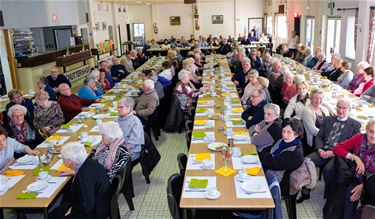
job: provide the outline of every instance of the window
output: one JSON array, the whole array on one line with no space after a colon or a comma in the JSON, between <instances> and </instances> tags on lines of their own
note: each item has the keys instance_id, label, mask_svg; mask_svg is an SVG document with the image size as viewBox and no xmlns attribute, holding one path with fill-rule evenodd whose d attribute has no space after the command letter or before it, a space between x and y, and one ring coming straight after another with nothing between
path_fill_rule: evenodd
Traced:
<instances>
[{"instance_id":1,"label":"window","mask_svg":"<svg viewBox=\"0 0 375 219\"><path fill-rule=\"evenodd\" d=\"M309 47L310 47L313 52L314 48L313 49L314 42L314 31L315 19L312 17L307 17L306 20L306 31L305 44Z\"/></svg>"},{"instance_id":2,"label":"window","mask_svg":"<svg viewBox=\"0 0 375 219\"><path fill-rule=\"evenodd\" d=\"M329 63L331 59L331 53L339 53L340 38L341 24L341 19L339 18L334 18L330 17L327 19L326 32L326 40L325 49L326 59Z\"/></svg>"},{"instance_id":3,"label":"window","mask_svg":"<svg viewBox=\"0 0 375 219\"><path fill-rule=\"evenodd\" d=\"M348 16L347 19L347 25L346 36L345 53L345 57L350 59L355 60L355 43L354 39L355 35L355 16Z\"/></svg>"},{"instance_id":4,"label":"window","mask_svg":"<svg viewBox=\"0 0 375 219\"><path fill-rule=\"evenodd\" d=\"M266 33L267 33L271 35L273 34L272 25L273 20L272 22L272 16L267 16L266 27Z\"/></svg>"},{"instance_id":5,"label":"window","mask_svg":"<svg viewBox=\"0 0 375 219\"><path fill-rule=\"evenodd\" d=\"M287 21L287 17L283 14L277 14L276 17L275 33L276 37L275 41L275 45L278 45L282 43L286 43L287 41L288 32Z\"/></svg>"}]
</instances>

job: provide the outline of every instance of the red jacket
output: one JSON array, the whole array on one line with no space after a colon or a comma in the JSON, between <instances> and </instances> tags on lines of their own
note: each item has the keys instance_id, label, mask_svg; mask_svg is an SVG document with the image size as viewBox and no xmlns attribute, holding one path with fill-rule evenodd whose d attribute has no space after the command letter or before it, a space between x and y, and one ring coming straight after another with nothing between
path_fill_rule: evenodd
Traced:
<instances>
[{"instance_id":1,"label":"red jacket","mask_svg":"<svg viewBox=\"0 0 375 219\"><path fill-rule=\"evenodd\" d=\"M353 154L358 155L361 144L365 139L365 134L357 134L351 138L338 144L332 149L333 153L341 157L346 158L346 157L349 152Z\"/></svg>"},{"instance_id":2,"label":"red jacket","mask_svg":"<svg viewBox=\"0 0 375 219\"><path fill-rule=\"evenodd\" d=\"M69 122L71 120L82 111L82 106L88 106L95 102L95 100L89 100L81 98L74 94L73 94L69 97L64 95L60 95L57 100L60 106L65 118L65 122Z\"/></svg>"}]
</instances>

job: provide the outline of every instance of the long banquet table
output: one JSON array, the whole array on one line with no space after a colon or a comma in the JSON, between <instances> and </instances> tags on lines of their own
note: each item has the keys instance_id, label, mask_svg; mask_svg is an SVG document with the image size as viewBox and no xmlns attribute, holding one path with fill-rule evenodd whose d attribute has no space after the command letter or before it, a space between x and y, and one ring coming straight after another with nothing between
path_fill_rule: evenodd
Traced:
<instances>
[{"instance_id":1,"label":"long banquet table","mask_svg":"<svg viewBox=\"0 0 375 219\"><path fill-rule=\"evenodd\" d=\"M189 151L188 162L186 169L180 205L181 208L185 209L236 210L245 210L268 209L272 218L272 210L275 206L269 190L262 168L256 176L250 176L248 180L254 180L254 182L262 185L267 190L264 194L256 195L244 195L240 188L240 184L234 177L236 173L229 176L221 176L214 171L224 166L223 156L221 152L213 151L208 149L208 142L200 140L195 141L193 136ZM227 137L222 130L232 126L233 133L240 132L248 133L245 125L236 125L230 124L233 119L241 120L240 116L243 110L239 102L239 98L234 85L231 80L231 73L226 59L215 55L208 57L208 63L203 74L203 82L205 86L209 86L211 91L200 96L197 105L193 133L197 131L214 134L214 142L228 143ZM203 190L199 192L190 192L188 180L195 177L202 179L209 179L212 183L221 193L221 197L215 200L211 200L204 197ZM211 159L214 160L214 167L210 169L201 169L194 164L194 156L198 153L210 153ZM240 142L235 142L235 146L240 147L242 152L246 151L256 155L256 147L250 141ZM200 114L201 109L206 109L207 112L214 113L225 113L227 121L219 120L210 120L204 113ZM241 169L241 165L237 158L232 157L227 167L234 168L236 172ZM206 125L203 128L195 123L206 119L206 123L214 123L211 127ZM219 64L220 67L214 69L214 64ZM236 159L236 164L233 163ZM262 164L258 163L259 167Z\"/></svg>"},{"instance_id":2,"label":"long banquet table","mask_svg":"<svg viewBox=\"0 0 375 219\"><path fill-rule=\"evenodd\" d=\"M89 155L93 147L100 141L101 137L97 129L98 125L96 120L109 121L114 121L117 116L115 115L116 107L116 103L122 96L136 96L139 91L140 81L139 73L144 69L155 67L160 67L161 63L164 59L164 57L154 57L146 62L130 75L126 78L110 91L104 95L105 103L95 103L90 106L90 112L82 112L69 122L70 126L70 129L61 129L52 136L58 136L62 139L57 141L63 145L69 142L80 141L80 133L87 132L89 137L91 137L95 143L90 147L86 147L87 152ZM3 209L41 209L45 218L48 218L48 208L52 206L65 186L72 177L59 178L59 173L54 167L59 168L62 160L55 153L49 165L52 168L49 170L53 180L49 186L58 183L54 191L50 192L46 197L31 199L17 199L17 196L25 191L27 186L36 181L37 181L37 176L32 173L34 168L22 169L23 174L17 178L7 177L7 178L15 183L3 194L0 193L0 219L4 218ZM43 154L47 153L49 143L47 140L37 146L36 150ZM20 170L21 167L14 166L15 170Z\"/></svg>"}]
</instances>

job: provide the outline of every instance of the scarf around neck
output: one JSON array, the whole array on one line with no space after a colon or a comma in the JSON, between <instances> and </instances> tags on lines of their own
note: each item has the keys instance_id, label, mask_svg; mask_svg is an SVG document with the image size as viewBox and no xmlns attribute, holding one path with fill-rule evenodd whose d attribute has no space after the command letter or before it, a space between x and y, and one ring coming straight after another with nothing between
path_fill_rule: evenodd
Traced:
<instances>
[{"instance_id":1,"label":"scarf around neck","mask_svg":"<svg viewBox=\"0 0 375 219\"><path fill-rule=\"evenodd\" d=\"M96 150L95 155L96 155L101 151L106 149L109 148L109 151L106 159L104 165L105 169L107 170L111 169L113 164L115 160L118 149L118 147L124 143L124 139L122 138L120 139L115 139L112 143L108 145L108 144L101 143Z\"/></svg>"},{"instance_id":2,"label":"scarf around neck","mask_svg":"<svg viewBox=\"0 0 375 219\"><path fill-rule=\"evenodd\" d=\"M359 155L365 166L365 170L371 173L375 173L375 147L370 148L368 143L367 140L367 135L365 134L360 146L359 153Z\"/></svg>"},{"instance_id":3,"label":"scarf around neck","mask_svg":"<svg viewBox=\"0 0 375 219\"><path fill-rule=\"evenodd\" d=\"M287 143L282 139L279 140L274 147L276 147L275 150L271 151L272 156L275 157L279 156L282 152L283 151L288 148L292 146L297 146L300 142L300 138L298 137L291 142Z\"/></svg>"}]
</instances>

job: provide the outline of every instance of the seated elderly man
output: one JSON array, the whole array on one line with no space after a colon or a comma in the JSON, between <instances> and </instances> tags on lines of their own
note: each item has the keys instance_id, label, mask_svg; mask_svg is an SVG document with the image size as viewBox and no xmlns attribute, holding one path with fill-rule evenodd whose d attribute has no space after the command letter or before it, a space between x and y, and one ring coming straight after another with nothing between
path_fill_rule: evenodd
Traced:
<instances>
[{"instance_id":1,"label":"seated elderly man","mask_svg":"<svg viewBox=\"0 0 375 219\"><path fill-rule=\"evenodd\" d=\"M267 104L266 95L265 91L261 89L256 89L254 90L253 90L250 96L251 103L252 105L247 108L242 114L241 117L246 123L246 127L248 128L259 123L263 120L264 120L264 106Z\"/></svg>"},{"instance_id":2,"label":"seated elderly man","mask_svg":"<svg viewBox=\"0 0 375 219\"><path fill-rule=\"evenodd\" d=\"M251 66L250 62L248 58L246 58L241 62L242 66L242 71L234 75L231 80L233 81L237 88L241 89L245 86L247 73L251 70Z\"/></svg>"},{"instance_id":3,"label":"seated elderly man","mask_svg":"<svg viewBox=\"0 0 375 219\"><path fill-rule=\"evenodd\" d=\"M54 209L49 215L50 218L106 218L109 216L110 204L110 199L113 193L109 179L103 166L97 162L87 157L86 148L78 142L72 142L63 146L61 150L61 156L65 165L75 172L66 172L64 171L59 174L64 175L75 175L70 186L66 187L68 191L65 192L60 206ZM66 212L71 208L69 215L65 216Z\"/></svg>"},{"instance_id":4,"label":"seated elderly man","mask_svg":"<svg viewBox=\"0 0 375 219\"><path fill-rule=\"evenodd\" d=\"M72 94L71 90L68 84L59 84L59 91L61 95L59 96L57 101L60 105L61 109L64 114L65 120L65 122L69 122L71 120L77 115L84 110L86 110L87 109L82 107L84 106L88 106L95 102L95 100L89 100L81 98L74 94Z\"/></svg>"},{"instance_id":5,"label":"seated elderly man","mask_svg":"<svg viewBox=\"0 0 375 219\"><path fill-rule=\"evenodd\" d=\"M42 139L38 132L37 130L36 132L34 125L32 121L25 119L26 113L27 115L27 108L21 105L15 105L9 108L8 115L10 119L9 123L5 126L9 134L9 136L15 139L19 142L23 144L29 145L31 148L35 148L38 144L42 142Z\"/></svg>"},{"instance_id":6,"label":"seated elderly man","mask_svg":"<svg viewBox=\"0 0 375 219\"><path fill-rule=\"evenodd\" d=\"M10 137L8 137L8 133L4 128L0 126L0 172L2 172L10 166L14 161L14 155L15 153L19 154L23 154L23 153L31 155L36 155L40 154L36 151L33 151L30 147L25 145L18 142L14 139Z\"/></svg>"},{"instance_id":7,"label":"seated elderly man","mask_svg":"<svg viewBox=\"0 0 375 219\"><path fill-rule=\"evenodd\" d=\"M261 58L258 56L257 55L257 50L255 49L251 49L250 54L251 68L253 69L257 69L255 70L260 71L262 64Z\"/></svg>"},{"instance_id":8,"label":"seated elderly man","mask_svg":"<svg viewBox=\"0 0 375 219\"><path fill-rule=\"evenodd\" d=\"M123 132L124 136L124 141L128 151L130 154L132 162L140 157L140 153L142 149L142 145L145 143L144 136L144 130L141 122L139 118L133 114L134 110L133 110L135 103L132 97L127 97L120 100L117 105L119 114L118 118L118 122Z\"/></svg>"},{"instance_id":9,"label":"seated elderly man","mask_svg":"<svg viewBox=\"0 0 375 219\"><path fill-rule=\"evenodd\" d=\"M8 112L10 108L11 107L18 104L23 106L26 107L27 110L26 115L25 115L28 120L32 122L33 121L34 111L34 106L32 100L25 98L23 98L22 93L21 91L17 89L13 89L8 92L8 97L10 101L6 106L6 112Z\"/></svg>"},{"instance_id":10,"label":"seated elderly man","mask_svg":"<svg viewBox=\"0 0 375 219\"><path fill-rule=\"evenodd\" d=\"M258 150L261 151L263 147L268 146L273 144L277 141L282 138L281 129L282 131L282 120L278 117L280 117L280 107L275 104L269 103L264 106L264 120L259 123L255 125L250 127L249 132L251 139L252 144L255 144Z\"/></svg>"},{"instance_id":11,"label":"seated elderly man","mask_svg":"<svg viewBox=\"0 0 375 219\"><path fill-rule=\"evenodd\" d=\"M340 99L337 103L336 107L336 112L337 116L328 116L324 118L323 124L319 130L318 134L315 138L315 152L314 152L307 156L314 162L316 166L322 169L325 182L325 195L331 189L332 181L332 171L334 171L333 164L333 160L334 154L331 149L339 143L344 141L352 137L360 132L361 123L348 116L351 108L350 100L344 99ZM298 201L299 204L305 200L310 198L309 189L303 188L301 197Z\"/></svg>"},{"instance_id":12,"label":"seated elderly man","mask_svg":"<svg viewBox=\"0 0 375 219\"><path fill-rule=\"evenodd\" d=\"M266 77L268 76L266 75L268 75L273 62L272 57L269 52L265 52L262 56L262 65L259 71L261 76Z\"/></svg>"},{"instance_id":13,"label":"seated elderly man","mask_svg":"<svg viewBox=\"0 0 375 219\"><path fill-rule=\"evenodd\" d=\"M54 67L52 67L50 71L51 75L47 77L48 81L48 85L53 88L55 92L58 92L58 89L57 89L60 84L65 83L69 85L69 87L71 87L71 83L70 82L66 77L65 75L61 74L59 74L58 68Z\"/></svg>"},{"instance_id":14,"label":"seated elderly man","mask_svg":"<svg viewBox=\"0 0 375 219\"><path fill-rule=\"evenodd\" d=\"M247 74L247 79L248 83L247 84L243 90L243 93L241 98L241 102L244 106L245 105L250 96L252 91L255 89L256 89L255 86L258 82L257 77L258 79L259 74L257 70L255 69L251 69Z\"/></svg>"},{"instance_id":15,"label":"seated elderly man","mask_svg":"<svg viewBox=\"0 0 375 219\"><path fill-rule=\"evenodd\" d=\"M121 81L122 79L127 77L130 73L129 72L124 65L123 65L119 63L119 59L117 57L113 57L112 60L113 64L110 69L111 73L111 75L114 81L117 82Z\"/></svg>"},{"instance_id":16,"label":"seated elderly man","mask_svg":"<svg viewBox=\"0 0 375 219\"><path fill-rule=\"evenodd\" d=\"M109 69L107 61L104 60L104 61L99 62L100 66L99 67L100 69L104 69L105 71L105 76L106 78L109 82L112 88L114 86L114 82L110 72L110 69Z\"/></svg>"},{"instance_id":17,"label":"seated elderly man","mask_svg":"<svg viewBox=\"0 0 375 219\"><path fill-rule=\"evenodd\" d=\"M232 48L231 47L228 43L227 39L225 38L224 38L221 40L222 42L220 46L217 51L218 54L225 55L230 52L231 52Z\"/></svg>"},{"instance_id":18,"label":"seated elderly man","mask_svg":"<svg viewBox=\"0 0 375 219\"><path fill-rule=\"evenodd\" d=\"M156 108L159 104L159 99L158 95L155 90L155 84L153 80L148 79L143 82L143 86L142 89L144 93L141 95L137 102L137 104L135 108L135 115L137 115L141 120L143 125L147 125L148 123L148 117L154 112Z\"/></svg>"},{"instance_id":19,"label":"seated elderly man","mask_svg":"<svg viewBox=\"0 0 375 219\"><path fill-rule=\"evenodd\" d=\"M150 70L145 70L141 73L143 73L143 77L142 78L144 81L148 79L152 80L155 84L155 90L158 96L159 100L160 100L165 96L163 82L162 83L159 79L163 77L158 77L158 76L154 71ZM162 78L161 80L163 80Z\"/></svg>"}]
</instances>

